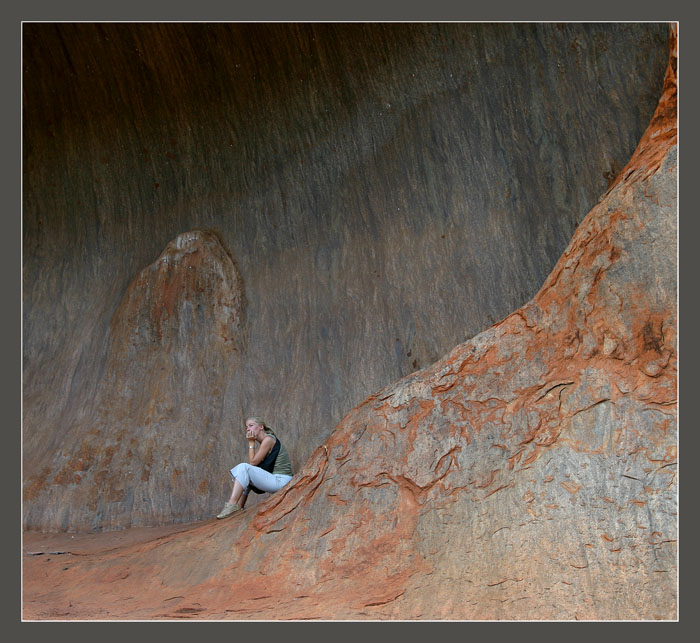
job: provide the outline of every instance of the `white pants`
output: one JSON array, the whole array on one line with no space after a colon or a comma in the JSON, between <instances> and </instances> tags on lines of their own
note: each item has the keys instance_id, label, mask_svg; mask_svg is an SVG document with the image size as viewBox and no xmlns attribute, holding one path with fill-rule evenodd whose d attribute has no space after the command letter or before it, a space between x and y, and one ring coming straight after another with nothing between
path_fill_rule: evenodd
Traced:
<instances>
[{"instance_id":1,"label":"white pants","mask_svg":"<svg viewBox=\"0 0 700 643\"><path fill-rule=\"evenodd\" d=\"M292 476L281 474L272 474L259 467L246 463L242 463L230 470L232 477L242 485L246 494L251 483L258 489L265 492L274 493L291 480Z\"/></svg>"}]
</instances>

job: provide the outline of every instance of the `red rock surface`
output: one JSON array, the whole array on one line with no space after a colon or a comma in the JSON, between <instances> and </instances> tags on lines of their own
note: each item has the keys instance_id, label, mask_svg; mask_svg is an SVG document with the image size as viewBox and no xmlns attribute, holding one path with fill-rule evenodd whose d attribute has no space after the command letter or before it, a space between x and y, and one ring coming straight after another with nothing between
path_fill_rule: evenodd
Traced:
<instances>
[{"instance_id":1,"label":"red rock surface","mask_svg":"<svg viewBox=\"0 0 700 643\"><path fill-rule=\"evenodd\" d=\"M98 412L83 415L67 429L60 448L39 449L39 474L29 475L24 491L25 511L31 517L40 516L45 530L80 530L161 525L176 522L190 522L211 513L210 507L230 485L231 445L235 435L230 429L221 437L213 430L225 421L210 400L222 398L236 368L243 339L241 320L244 298L237 269L214 233L197 230L181 234L167 246L156 261L133 279L111 321L110 344L95 403ZM24 449L37 448L37 442L48 435L27 431ZM218 476L211 475L210 467L219 472Z\"/></svg>"},{"instance_id":2,"label":"red rock surface","mask_svg":"<svg viewBox=\"0 0 700 643\"><path fill-rule=\"evenodd\" d=\"M216 514L230 488L228 469L247 454L239 430L248 414L261 415L282 436L295 470L302 466L352 409L381 388L429 365L534 298L582 221L632 155L658 104L668 57L668 23L27 23L23 24L23 369L22 394L23 528L41 531L93 531L196 522ZM198 230L190 252L175 245Z\"/></svg>"},{"instance_id":3,"label":"red rock surface","mask_svg":"<svg viewBox=\"0 0 700 643\"><path fill-rule=\"evenodd\" d=\"M676 91L674 51L658 110L637 150L612 187L586 217L535 299L434 364L376 393L349 413L285 488L256 507L224 522L211 521L174 533L95 552L61 545L60 552L24 557L24 618L38 619L675 619L677 612L676 493ZM42 542L24 541L35 555Z\"/></svg>"}]
</instances>

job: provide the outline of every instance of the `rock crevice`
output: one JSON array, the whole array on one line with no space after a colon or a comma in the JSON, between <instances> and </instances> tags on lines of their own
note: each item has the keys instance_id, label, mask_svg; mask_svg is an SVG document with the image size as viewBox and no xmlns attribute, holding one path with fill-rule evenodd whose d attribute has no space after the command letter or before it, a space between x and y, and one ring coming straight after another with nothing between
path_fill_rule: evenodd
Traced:
<instances>
[{"instance_id":1,"label":"rock crevice","mask_svg":"<svg viewBox=\"0 0 700 643\"><path fill-rule=\"evenodd\" d=\"M528 303L428 366L382 388L351 410L281 491L227 521L209 521L164 538L84 558L69 565L35 556L24 560L25 618L106 618L317 619L669 620L677 617L677 312L676 308L677 162L675 36L672 32L671 58L657 111L639 146L612 186L584 218L544 285ZM232 585L246 589L232 596Z\"/></svg>"}]
</instances>

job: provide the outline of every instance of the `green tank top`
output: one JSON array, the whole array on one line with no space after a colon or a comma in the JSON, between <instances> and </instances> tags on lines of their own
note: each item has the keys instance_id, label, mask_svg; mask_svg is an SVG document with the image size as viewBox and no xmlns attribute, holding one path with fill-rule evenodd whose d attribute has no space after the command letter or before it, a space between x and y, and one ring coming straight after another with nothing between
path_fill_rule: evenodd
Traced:
<instances>
[{"instance_id":1,"label":"green tank top","mask_svg":"<svg viewBox=\"0 0 700 643\"><path fill-rule=\"evenodd\" d=\"M293 476L293 472L291 462L285 447L280 440L280 448L276 459L274 465L272 473L275 475L278 474ZM278 439L274 432L266 426L265 429L265 433Z\"/></svg>"}]
</instances>

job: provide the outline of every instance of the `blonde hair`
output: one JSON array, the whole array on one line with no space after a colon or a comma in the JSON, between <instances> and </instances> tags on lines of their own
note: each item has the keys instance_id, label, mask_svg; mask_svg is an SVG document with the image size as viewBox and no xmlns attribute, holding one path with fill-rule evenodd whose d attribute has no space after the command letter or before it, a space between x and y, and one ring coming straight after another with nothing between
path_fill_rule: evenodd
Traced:
<instances>
[{"instance_id":1,"label":"blonde hair","mask_svg":"<svg viewBox=\"0 0 700 643\"><path fill-rule=\"evenodd\" d=\"M251 420L255 422L257 424L263 427L263 429L264 429L268 428L266 424L262 418L258 416L251 416L246 419L246 421Z\"/></svg>"}]
</instances>

